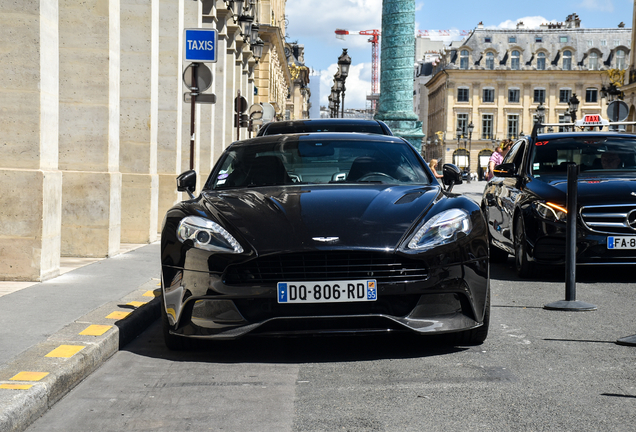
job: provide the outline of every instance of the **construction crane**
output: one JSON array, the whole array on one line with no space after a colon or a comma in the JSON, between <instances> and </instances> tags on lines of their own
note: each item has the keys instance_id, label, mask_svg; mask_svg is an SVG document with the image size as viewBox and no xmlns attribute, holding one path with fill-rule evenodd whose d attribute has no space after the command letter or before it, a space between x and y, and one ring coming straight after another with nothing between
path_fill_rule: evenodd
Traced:
<instances>
[{"instance_id":1,"label":"construction crane","mask_svg":"<svg viewBox=\"0 0 636 432\"><path fill-rule=\"evenodd\" d=\"M345 40L344 39L346 35L356 34L360 35L371 36L368 40L372 45L372 79L371 84L373 96L377 95L379 91L379 39L381 31L376 29L372 30L356 31L351 31L340 29L336 29L335 32L337 38ZM377 100L373 99L372 102L372 107L375 112Z\"/></svg>"}]
</instances>

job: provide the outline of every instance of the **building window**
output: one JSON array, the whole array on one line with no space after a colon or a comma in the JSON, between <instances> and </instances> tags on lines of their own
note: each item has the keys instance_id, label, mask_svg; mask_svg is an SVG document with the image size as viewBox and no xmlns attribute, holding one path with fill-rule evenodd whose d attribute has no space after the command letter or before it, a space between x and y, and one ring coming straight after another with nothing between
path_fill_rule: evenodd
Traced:
<instances>
[{"instance_id":1,"label":"building window","mask_svg":"<svg viewBox=\"0 0 636 432\"><path fill-rule=\"evenodd\" d=\"M614 46L616 46L620 45L620 41L617 39L615 39L614 42Z\"/></svg>"},{"instance_id":2,"label":"building window","mask_svg":"<svg viewBox=\"0 0 636 432\"><path fill-rule=\"evenodd\" d=\"M572 90L570 89L560 89L559 94L559 103L568 103L572 93Z\"/></svg>"},{"instance_id":3,"label":"building window","mask_svg":"<svg viewBox=\"0 0 636 432\"><path fill-rule=\"evenodd\" d=\"M517 139L518 137L518 131L519 119L518 115L508 115L507 118L507 127L508 133L507 137L510 139Z\"/></svg>"},{"instance_id":4,"label":"building window","mask_svg":"<svg viewBox=\"0 0 636 432\"><path fill-rule=\"evenodd\" d=\"M513 50L511 54L511 69L514 70L519 70L520 64L520 52L517 50Z\"/></svg>"},{"instance_id":5,"label":"building window","mask_svg":"<svg viewBox=\"0 0 636 432\"><path fill-rule=\"evenodd\" d=\"M616 69L622 70L626 68L625 59L625 51L621 49L617 49L619 50L616 50Z\"/></svg>"},{"instance_id":6,"label":"building window","mask_svg":"<svg viewBox=\"0 0 636 432\"><path fill-rule=\"evenodd\" d=\"M570 50L566 50L564 51L563 52L563 70L571 70L572 68L572 53Z\"/></svg>"},{"instance_id":7,"label":"building window","mask_svg":"<svg viewBox=\"0 0 636 432\"><path fill-rule=\"evenodd\" d=\"M601 46L605 46L607 45L607 41L605 40L601 40Z\"/></svg>"},{"instance_id":8,"label":"building window","mask_svg":"<svg viewBox=\"0 0 636 432\"><path fill-rule=\"evenodd\" d=\"M486 55L486 69L490 70L494 70L494 53L490 52L489 51Z\"/></svg>"},{"instance_id":9,"label":"building window","mask_svg":"<svg viewBox=\"0 0 636 432\"><path fill-rule=\"evenodd\" d=\"M560 43L567 43L568 41L568 36L561 36L559 37Z\"/></svg>"},{"instance_id":10,"label":"building window","mask_svg":"<svg viewBox=\"0 0 636 432\"><path fill-rule=\"evenodd\" d=\"M460 102L468 102L469 100L469 89L466 87L460 87L459 89L458 87L457 101Z\"/></svg>"},{"instance_id":11,"label":"building window","mask_svg":"<svg viewBox=\"0 0 636 432\"><path fill-rule=\"evenodd\" d=\"M491 114L485 114L483 115L482 116L482 139L492 139L493 123L493 115Z\"/></svg>"},{"instance_id":12,"label":"building window","mask_svg":"<svg viewBox=\"0 0 636 432\"><path fill-rule=\"evenodd\" d=\"M494 92L495 94L494 88L484 88L483 91L483 102L486 103L490 103L494 102Z\"/></svg>"},{"instance_id":13,"label":"building window","mask_svg":"<svg viewBox=\"0 0 636 432\"><path fill-rule=\"evenodd\" d=\"M586 91L585 102L588 103L597 103L598 101L598 89L594 88L587 88Z\"/></svg>"},{"instance_id":14,"label":"building window","mask_svg":"<svg viewBox=\"0 0 636 432\"><path fill-rule=\"evenodd\" d=\"M508 39L509 43L516 43L516 37L514 36L510 36Z\"/></svg>"},{"instance_id":15,"label":"building window","mask_svg":"<svg viewBox=\"0 0 636 432\"><path fill-rule=\"evenodd\" d=\"M593 42L592 40L588 40L587 42L587 46L589 47L593 47Z\"/></svg>"},{"instance_id":16,"label":"building window","mask_svg":"<svg viewBox=\"0 0 636 432\"><path fill-rule=\"evenodd\" d=\"M491 43L491 37L485 37L484 40L485 43Z\"/></svg>"},{"instance_id":17,"label":"building window","mask_svg":"<svg viewBox=\"0 0 636 432\"><path fill-rule=\"evenodd\" d=\"M468 67L469 57L468 59L469 54L468 50L462 50L460 53L460 69L464 69L464 70L468 69Z\"/></svg>"},{"instance_id":18,"label":"building window","mask_svg":"<svg viewBox=\"0 0 636 432\"><path fill-rule=\"evenodd\" d=\"M540 104L545 102L545 89L541 88L535 88L534 91L534 103L536 103Z\"/></svg>"},{"instance_id":19,"label":"building window","mask_svg":"<svg viewBox=\"0 0 636 432\"><path fill-rule=\"evenodd\" d=\"M462 138L466 136L467 136L468 115L469 114L463 113L457 115L457 128L463 132L461 132Z\"/></svg>"},{"instance_id":20,"label":"building window","mask_svg":"<svg viewBox=\"0 0 636 432\"><path fill-rule=\"evenodd\" d=\"M571 120L570 116L568 114L567 119L565 114L559 114L559 118L558 122L561 123L569 123ZM559 132L568 132L568 128L564 126L559 126Z\"/></svg>"},{"instance_id":21,"label":"building window","mask_svg":"<svg viewBox=\"0 0 636 432\"><path fill-rule=\"evenodd\" d=\"M598 65L598 53L594 52L589 53L588 69L591 70L598 70L599 66Z\"/></svg>"},{"instance_id":22,"label":"building window","mask_svg":"<svg viewBox=\"0 0 636 432\"><path fill-rule=\"evenodd\" d=\"M508 102L511 103L519 103L520 101L520 90L516 88L510 88L508 91Z\"/></svg>"},{"instance_id":23,"label":"building window","mask_svg":"<svg viewBox=\"0 0 636 432\"><path fill-rule=\"evenodd\" d=\"M541 52L540 51L537 55L537 70L545 70L546 61L546 57L545 53Z\"/></svg>"},{"instance_id":24,"label":"building window","mask_svg":"<svg viewBox=\"0 0 636 432\"><path fill-rule=\"evenodd\" d=\"M538 36L536 36L535 39L535 43L542 43L542 37Z\"/></svg>"}]
</instances>

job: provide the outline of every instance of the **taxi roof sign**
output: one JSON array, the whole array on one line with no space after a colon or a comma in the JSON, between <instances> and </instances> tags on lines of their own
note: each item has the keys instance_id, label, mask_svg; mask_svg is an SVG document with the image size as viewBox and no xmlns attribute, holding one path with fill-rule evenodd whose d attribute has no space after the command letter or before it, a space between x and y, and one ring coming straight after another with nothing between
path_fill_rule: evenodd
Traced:
<instances>
[{"instance_id":1,"label":"taxi roof sign","mask_svg":"<svg viewBox=\"0 0 636 432\"><path fill-rule=\"evenodd\" d=\"M601 115L597 114L585 114L582 119L576 121L574 124L577 127L592 127L590 126L598 127L609 126L610 122L602 117Z\"/></svg>"}]
</instances>

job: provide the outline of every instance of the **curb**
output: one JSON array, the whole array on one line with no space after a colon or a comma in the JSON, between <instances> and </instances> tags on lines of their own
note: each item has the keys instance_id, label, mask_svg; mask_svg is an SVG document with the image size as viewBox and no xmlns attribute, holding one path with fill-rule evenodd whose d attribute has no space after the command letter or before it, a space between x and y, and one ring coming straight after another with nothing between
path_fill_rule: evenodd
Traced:
<instances>
[{"instance_id":1,"label":"curb","mask_svg":"<svg viewBox=\"0 0 636 432\"><path fill-rule=\"evenodd\" d=\"M118 301L110 302L83 316L49 337L46 341L31 347L7 364L0 367L0 432L21 432L42 415L74 387L98 368L120 349L135 338L160 316L159 279L152 279Z\"/></svg>"}]
</instances>

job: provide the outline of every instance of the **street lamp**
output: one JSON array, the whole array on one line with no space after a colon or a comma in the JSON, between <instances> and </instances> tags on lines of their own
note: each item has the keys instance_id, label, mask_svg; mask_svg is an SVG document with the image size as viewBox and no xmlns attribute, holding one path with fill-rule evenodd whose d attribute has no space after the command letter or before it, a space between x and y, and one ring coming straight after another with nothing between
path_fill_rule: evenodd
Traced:
<instances>
[{"instance_id":1,"label":"street lamp","mask_svg":"<svg viewBox=\"0 0 636 432\"><path fill-rule=\"evenodd\" d=\"M545 113L545 108L542 102L541 102L537 108L536 111L536 120L535 124L540 124L540 125L544 123ZM543 128L540 128L542 133ZM539 132L539 131L540 130L536 131Z\"/></svg>"},{"instance_id":2,"label":"street lamp","mask_svg":"<svg viewBox=\"0 0 636 432\"><path fill-rule=\"evenodd\" d=\"M261 59L263 52L264 43L262 39L258 36L255 40L255 42L251 44L252 53L255 58L257 62Z\"/></svg>"},{"instance_id":3,"label":"street lamp","mask_svg":"<svg viewBox=\"0 0 636 432\"><path fill-rule=\"evenodd\" d=\"M339 98L339 91L335 82L334 83L331 89L331 95L334 106L334 111L332 114L332 118L337 118L339 109L339 103L340 105Z\"/></svg>"},{"instance_id":4,"label":"street lamp","mask_svg":"<svg viewBox=\"0 0 636 432\"><path fill-rule=\"evenodd\" d=\"M462 134L463 130L459 125L456 130L456 136L458 144L458 147L460 147Z\"/></svg>"},{"instance_id":5,"label":"street lamp","mask_svg":"<svg viewBox=\"0 0 636 432\"><path fill-rule=\"evenodd\" d=\"M345 118L344 117L344 102L346 89L345 84L346 79L348 75L351 63L351 57L347 54L347 50L348 49L344 48L342 54L338 58L338 71L333 79L336 79L339 84L339 90L342 94L341 111L341 117Z\"/></svg>"}]
</instances>

